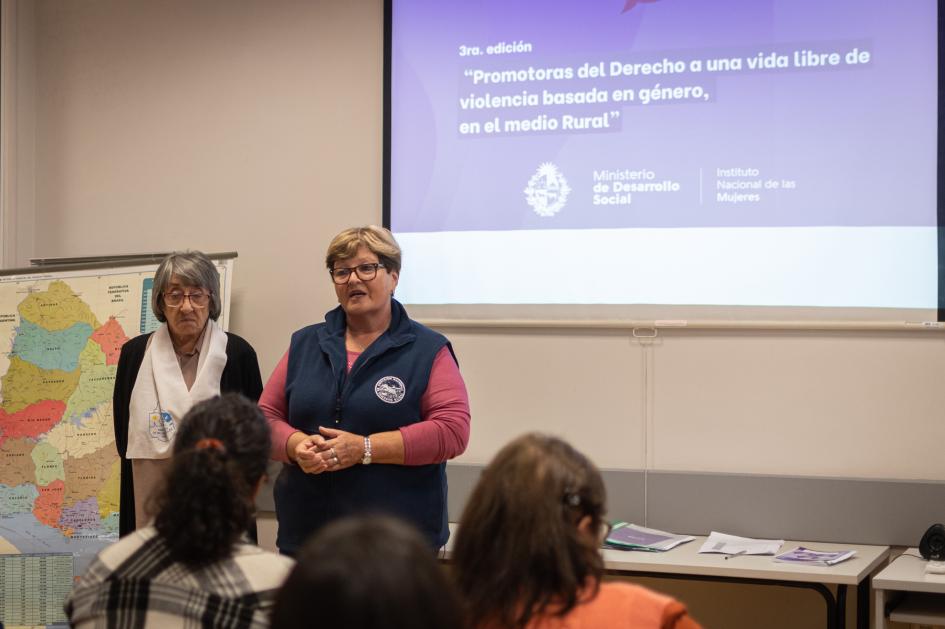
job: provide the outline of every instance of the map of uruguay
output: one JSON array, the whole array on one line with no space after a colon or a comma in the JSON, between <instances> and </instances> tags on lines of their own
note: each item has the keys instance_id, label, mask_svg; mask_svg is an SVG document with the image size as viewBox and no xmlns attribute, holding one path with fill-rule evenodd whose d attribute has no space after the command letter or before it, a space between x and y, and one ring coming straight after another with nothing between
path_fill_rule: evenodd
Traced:
<instances>
[{"instance_id":1,"label":"map of uruguay","mask_svg":"<svg viewBox=\"0 0 945 629\"><path fill-rule=\"evenodd\" d=\"M0 380L0 518L29 514L39 523L67 538L76 536L99 538L116 535L119 493L119 464L114 446L111 399L119 350L128 337L116 319L100 322L89 307L64 281L54 280L44 290L30 293L17 307L19 321L13 336L8 369Z\"/></svg>"}]
</instances>

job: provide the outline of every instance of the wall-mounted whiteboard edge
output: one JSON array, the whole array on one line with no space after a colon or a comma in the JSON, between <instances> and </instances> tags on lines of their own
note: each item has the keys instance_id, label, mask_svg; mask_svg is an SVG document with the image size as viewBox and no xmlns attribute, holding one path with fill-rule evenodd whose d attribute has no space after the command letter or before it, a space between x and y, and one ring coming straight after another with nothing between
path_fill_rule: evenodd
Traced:
<instances>
[{"instance_id":1,"label":"wall-mounted whiteboard edge","mask_svg":"<svg viewBox=\"0 0 945 629\"><path fill-rule=\"evenodd\" d=\"M724 321L720 320L676 319L637 320L617 319L575 320L499 319L484 320L474 319L445 319L414 317L422 324L435 329L447 328L498 329L502 328L527 329L620 329L633 330L636 336L653 336L647 332L660 329L749 330L874 331L888 331L895 330L936 332L945 333L945 323L934 321L835 321L813 320L809 321L741 320Z\"/></svg>"}]
</instances>

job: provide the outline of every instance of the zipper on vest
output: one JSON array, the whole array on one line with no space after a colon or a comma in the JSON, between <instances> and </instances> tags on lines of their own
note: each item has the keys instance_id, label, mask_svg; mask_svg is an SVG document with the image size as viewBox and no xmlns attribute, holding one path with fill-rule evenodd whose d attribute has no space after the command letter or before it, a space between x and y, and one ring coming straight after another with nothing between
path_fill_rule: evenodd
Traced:
<instances>
[{"instance_id":1,"label":"zipper on vest","mask_svg":"<svg viewBox=\"0 0 945 629\"><path fill-rule=\"evenodd\" d=\"M342 417L342 401L350 392L354 378L366 365L376 360L377 355L370 355L365 358L362 354L356 361L351 371L345 374L344 379L341 381L336 399L335 412L335 425L340 424ZM381 353L387 351L386 347Z\"/></svg>"}]
</instances>

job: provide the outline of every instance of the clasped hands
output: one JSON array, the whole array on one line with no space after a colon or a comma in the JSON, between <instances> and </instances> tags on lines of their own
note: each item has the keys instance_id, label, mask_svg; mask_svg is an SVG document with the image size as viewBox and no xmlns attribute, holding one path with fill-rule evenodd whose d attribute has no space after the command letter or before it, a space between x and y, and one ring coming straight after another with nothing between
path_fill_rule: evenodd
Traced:
<instances>
[{"instance_id":1,"label":"clasped hands","mask_svg":"<svg viewBox=\"0 0 945 629\"><path fill-rule=\"evenodd\" d=\"M319 427L319 433L308 436L297 444L295 450L295 460L303 472L310 474L318 474L328 471L336 471L347 468L360 463L364 453L364 437L352 433L325 427Z\"/></svg>"}]
</instances>

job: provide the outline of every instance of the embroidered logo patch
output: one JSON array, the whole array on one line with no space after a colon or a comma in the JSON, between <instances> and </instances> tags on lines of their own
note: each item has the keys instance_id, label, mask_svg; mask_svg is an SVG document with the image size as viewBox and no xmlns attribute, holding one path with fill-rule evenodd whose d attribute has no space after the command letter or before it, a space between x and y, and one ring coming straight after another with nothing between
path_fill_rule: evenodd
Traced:
<instances>
[{"instance_id":1,"label":"embroidered logo patch","mask_svg":"<svg viewBox=\"0 0 945 629\"><path fill-rule=\"evenodd\" d=\"M379 399L387 403L392 404L400 402L405 397L405 386L402 380L393 376L386 376L377 381L374 388L375 392Z\"/></svg>"},{"instance_id":2,"label":"embroidered logo patch","mask_svg":"<svg viewBox=\"0 0 945 629\"><path fill-rule=\"evenodd\" d=\"M169 413L155 409L149 415L149 433L152 438L164 442L169 442L173 437L176 431L176 425L172 417Z\"/></svg>"}]
</instances>

